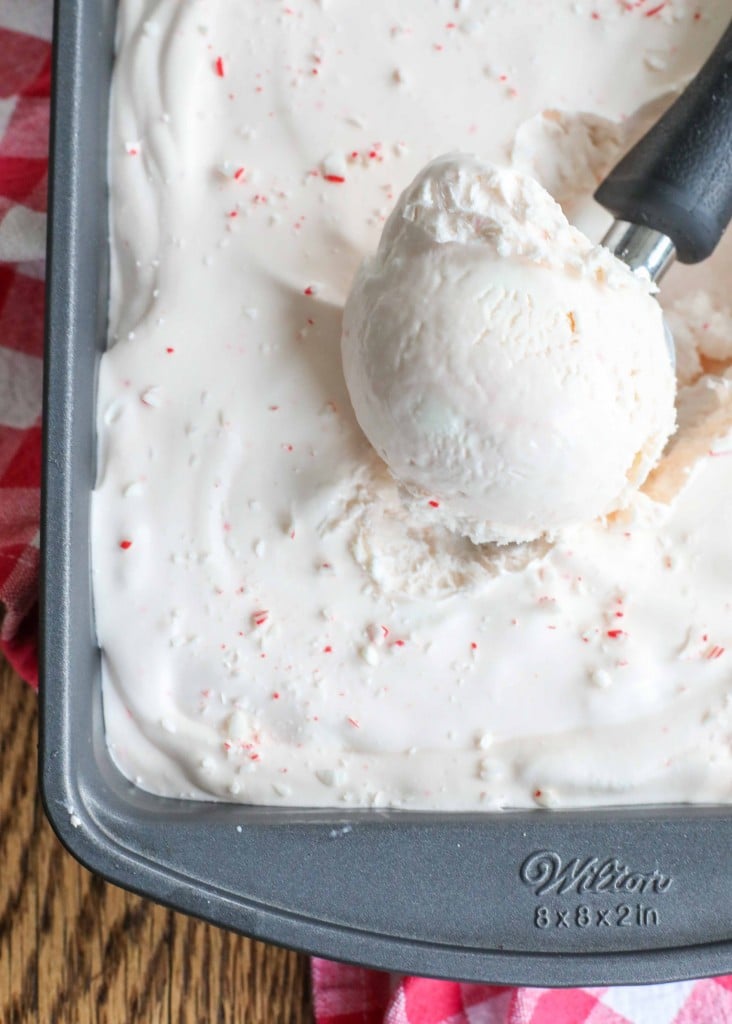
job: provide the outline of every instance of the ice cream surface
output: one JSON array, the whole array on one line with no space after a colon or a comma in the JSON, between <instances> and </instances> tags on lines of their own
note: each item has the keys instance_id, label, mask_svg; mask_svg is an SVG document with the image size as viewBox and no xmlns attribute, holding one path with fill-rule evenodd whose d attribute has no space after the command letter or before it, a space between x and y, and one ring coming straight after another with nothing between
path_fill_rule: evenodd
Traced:
<instances>
[{"instance_id":1,"label":"ice cream surface","mask_svg":"<svg viewBox=\"0 0 732 1024\"><path fill-rule=\"evenodd\" d=\"M398 481L415 501L429 504L435 519L476 543L528 541L624 508L658 460L675 423L675 376L668 355L661 310L646 281L569 224L558 203L534 180L516 171L498 169L470 155L453 154L433 160L404 192L384 228L376 256L363 262L345 306L342 346L345 376L354 410L362 429Z\"/></svg>"},{"instance_id":2,"label":"ice cream surface","mask_svg":"<svg viewBox=\"0 0 732 1024\"><path fill-rule=\"evenodd\" d=\"M536 178L586 238L601 239L610 218L590 200L594 183L705 59L729 19L729 2L578 0L396 0L382 4L342 0L121 0L110 131L111 292L108 349L101 360L98 391L98 474L92 508L93 583L108 745L116 764L137 786L164 795L270 804L465 809L682 801L732 801L732 552L731 238L705 266L672 269L659 296L679 343L678 429L648 480L622 512L563 530L560 540L478 545L447 528L428 498L409 504L356 422L343 374L340 350L344 305L359 264L373 252L399 196L439 154L462 152ZM632 443L653 433L638 423ZM643 316L646 297L630 303Z\"/></svg>"}]
</instances>

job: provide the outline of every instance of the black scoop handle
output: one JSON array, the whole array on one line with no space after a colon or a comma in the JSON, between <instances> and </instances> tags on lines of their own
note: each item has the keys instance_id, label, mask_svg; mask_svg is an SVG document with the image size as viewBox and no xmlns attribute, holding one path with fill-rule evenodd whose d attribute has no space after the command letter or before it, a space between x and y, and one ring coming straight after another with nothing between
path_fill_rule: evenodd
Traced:
<instances>
[{"instance_id":1,"label":"black scoop handle","mask_svg":"<svg viewBox=\"0 0 732 1024\"><path fill-rule=\"evenodd\" d=\"M618 219L649 227L668 236L676 247L678 259L684 263L699 263L713 252L732 216L732 26L731 22L724 35L698 74L664 115L618 164L596 191L595 199Z\"/></svg>"}]
</instances>

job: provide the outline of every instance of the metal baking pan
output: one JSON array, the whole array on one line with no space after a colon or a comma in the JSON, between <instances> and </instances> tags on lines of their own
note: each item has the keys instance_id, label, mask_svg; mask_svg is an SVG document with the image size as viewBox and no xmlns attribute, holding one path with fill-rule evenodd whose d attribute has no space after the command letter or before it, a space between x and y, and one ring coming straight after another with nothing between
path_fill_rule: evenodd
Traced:
<instances>
[{"instance_id":1,"label":"metal baking pan","mask_svg":"<svg viewBox=\"0 0 732 1024\"><path fill-rule=\"evenodd\" d=\"M107 237L106 138L115 13L113 0L59 0L57 8L48 283L43 520L41 785L47 813L62 842L86 866L118 884L164 904L252 936L347 961L418 974L499 983L557 986L665 981L732 971L732 808L675 806L575 812L508 812L477 815L272 809L156 798L137 789L120 774L108 755L103 730L99 652L95 639L90 581L89 520L94 461L95 368L105 344L108 268Z\"/></svg>"}]
</instances>

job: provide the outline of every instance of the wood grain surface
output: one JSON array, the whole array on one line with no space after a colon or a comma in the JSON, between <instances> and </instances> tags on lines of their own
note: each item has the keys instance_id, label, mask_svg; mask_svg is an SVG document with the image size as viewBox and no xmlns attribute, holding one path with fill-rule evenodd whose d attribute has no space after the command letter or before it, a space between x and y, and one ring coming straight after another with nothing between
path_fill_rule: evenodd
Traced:
<instances>
[{"instance_id":1,"label":"wood grain surface","mask_svg":"<svg viewBox=\"0 0 732 1024\"><path fill-rule=\"evenodd\" d=\"M61 846L44 817L37 791L37 697L3 664L0 679L0 1024L279 1024L311 1024L307 958L240 937L160 907L100 880L78 865Z\"/></svg>"}]
</instances>

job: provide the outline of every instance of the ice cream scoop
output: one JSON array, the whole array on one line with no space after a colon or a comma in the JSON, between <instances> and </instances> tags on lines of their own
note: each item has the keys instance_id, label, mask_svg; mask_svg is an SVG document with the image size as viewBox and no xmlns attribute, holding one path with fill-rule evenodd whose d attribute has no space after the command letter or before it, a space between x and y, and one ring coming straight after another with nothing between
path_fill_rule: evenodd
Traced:
<instances>
[{"instance_id":1,"label":"ice cream scoop","mask_svg":"<svg viewBox=\"0 0 732 1024\"><path fill-rule=\"evenodd\" d=\"M596 190L595 199L617 218L602 243L635 271L645 271L653 281L659 281L676 258L687 265L705 260L715 249L732 216L732 22L699 73L665 114L621 160Z\"/></svg>"},{"instance_id":2,"label":"ice cream scoop","mask_svg":"<svg viewBox=\"0 0 732 1024\"><path fill-rule=\"evenodd\" d=\"M661 310L653 296L654 286L676 257L690 263L709 256L731 216L732 26L694 81L661 120L621 162L598 191L596 198L619 218L599 248L568 223L557 203L532 179L456 153L431 162L404 192L386 225L375 257L364 262L356 277L345 308L342 350L346 381L358 422L418 512L477 542L505 543L555 535L562 529L622 509L656 463L675 424L675 382Z\"/></svg>"},{"instance_id":3,"label":"ice cream scoop","mask_svg":"<svg viewBox=\"0 0 732 1024\"><path fill-rule=\"evenodd\" d=\"M433 160L404 192L386 224L376 255L362 263L345 307L342 349L345 377L357 419L369 440L402 486L406 499L436 522L479 542L503 543L533 539L621 508L655 464L675 423L675 379L666 351L662 313L652 294L652 284L569 224L558 204L532 178L457 153Z\"/></svg>"}]
</instances>

